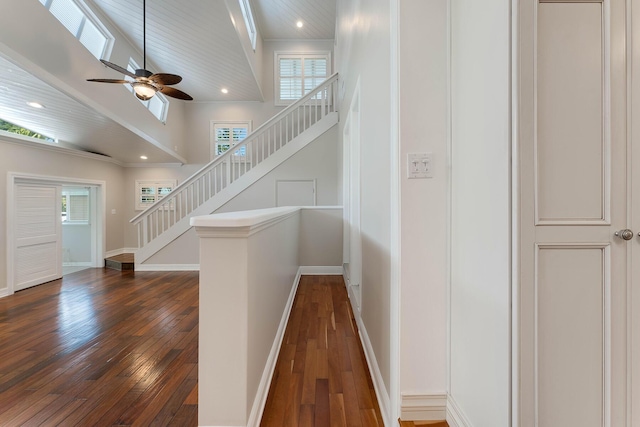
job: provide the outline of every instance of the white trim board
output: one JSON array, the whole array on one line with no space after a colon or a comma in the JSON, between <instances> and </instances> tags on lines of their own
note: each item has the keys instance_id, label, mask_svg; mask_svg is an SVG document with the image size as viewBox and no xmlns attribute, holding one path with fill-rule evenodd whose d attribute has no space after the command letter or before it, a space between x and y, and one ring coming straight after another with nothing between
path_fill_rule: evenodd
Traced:
<instances>
[{"instance_id":1,"label":"white trim board","mask_svg":"<svg viewBox=\"0 0 640 427\"><path fill-rule=\"evenodd\" d=\"M302 274L303 267L299 267L288 299L269 355L260 381L248 420L247 426L258 426L261 421L269 391L285 332L291 312L297 291Z\"/></svg>"},{"instance_id":2,"label":"white trim board","mask_svg":"<svg viewBox=\"0 0 640 427\"><path fill-rule=\"evenodd\" d=\"M451 395L447 395L446 420L450 427L473 427L471 423L468 419L464 414L455 400Z\"/></svg>"},{"instance_id":3,"label":"white trim board","mask_svg":"<svg viewBox=\"0 0 640 427\"><path fill-rule=\"evenodd\" d=\"M435 421L446 419L447 403L447 392L437 393L407 393L403 392L401 396L400 418L403 420L422 421Z\"/></svg>"},{"instance_id":4,"label":"white trim board","mask_svg":"<svg viewBox=\"0 0 640 427\"><path fill-rule=\"evenodd\" d=\"M343 266L301 266L299 271L301 275L343 275Z\"/></svg>"},{"instance_id":5,"label":"white trim board","mask_svg":"<svg viewBox=\"0 0 640 427\"><path fill-rule=\"evenodd\" d=\"M104 257L105 258L107 258L127 253L131 253L135 254L135 252L139 249L135 248L121 248L117 249L105 252Z\"/></svg>"},{"instance_id":6,"label":"white trim board","mask_svg":"<svg viewBox=\"0 0 640 427\"><path fill-rule=\"evenodd\" d=\"M390 425L393 421L390 417L392 416L391 411L391 400L385 386L373 348L364 324L359 315L356 318L358 329L366 360L371 374L373 383L381 413L384 422Z\"/></svg>"},{"instance_id":7,"label":"white trim board","mask_svg":"<svg viewBox=\"0 0 640 427\"><path fill-rule=\"evenodd\" d=\"M135 271L196 271L200 271L200 264L135 264Z\"/></svg>"}]
</instances>

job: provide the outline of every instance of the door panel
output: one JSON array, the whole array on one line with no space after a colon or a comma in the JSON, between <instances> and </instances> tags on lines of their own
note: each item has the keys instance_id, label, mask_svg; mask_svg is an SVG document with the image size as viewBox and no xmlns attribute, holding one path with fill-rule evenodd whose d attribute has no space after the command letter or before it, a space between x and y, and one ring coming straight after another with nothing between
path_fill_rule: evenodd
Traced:
<instances>
[{"instance_id":1,"label":"door panel","mask_svg":"<svg viewBox=\"0 0 640 427\"><path fill-rule=\"evenodd\" d=\"M62 277L61 240L61 186L15 184L15 219L14 292Z\"/></svg>"},{"instance_id":2,"label":"door panel","mask_svg":"<svg viewBox=\"0 0 640 427\"><path fill-rule=\"evenodd\" d=\"M536 398L538 409L538 425L543 426L563 426L600 427L605 411L604 405L609 372L606 368L609 362L605 356L606 328L609 313L608 302L609 285L608 278L609 255L608 246L600 247L588 245L578 246L546 245L537 247L535 295L536 299L536 381Z\"/></svg>"},{"instance_id":3,"label":"door panel","mask_svg":"<svg viewBox=\"0 0 640 427\"><path fill-rule=\"evenodd\" d=\"M614 232L629 227L627 193L631 170L627 166L627 122L625 18L625 1L585 0L557 1L521 0L519 4L518 83L518 144L519 160L518 253L520 273L517 306L517 389L514 403L520 427L592 426L603 427L627 427L627 314L628 255L632 242L614 237Z\"/></svg>"},{"instance_id":4,"label":"door panel","mask_svg":"<svg viewBox=\"0 0 640 427\"><path fill-rule=\"evenodd\" d=\"M537 82L537 135L536 139L537 181L537 223L554 223L571 221L582 222L604 219L606 201L602 190L605 180L604 154L609 148L603 137L603 69L603 9L601 3L541 3L538 9Z\"/></svg>"}]
</instances>

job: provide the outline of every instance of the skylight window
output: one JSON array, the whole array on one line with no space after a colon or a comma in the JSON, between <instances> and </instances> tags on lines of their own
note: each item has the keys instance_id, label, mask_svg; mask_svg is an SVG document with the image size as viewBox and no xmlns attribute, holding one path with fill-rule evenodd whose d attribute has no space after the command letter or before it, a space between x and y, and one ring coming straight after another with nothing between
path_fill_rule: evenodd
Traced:
<instances>
[{"instance_id":1,"label":"skylight window","mask_svg":"<svg viewBox=\"0 0 640 427\"><path fill-rule=\"evenodd\" d=\"M107 29L81 0L39 0L67 29L75 37L98 59L106 59L110 52L114 39Z\"/></svg>"},{"instance_id":2,"label":"skylight window","mask_svg":"<svg viewBox=\"0 0 640 427\"><path fill-rule=\"evenodd\" d=\"M250 5L249 0L239 0L244 19L253 50L255 51L256 47L257 33L254 19L252 13Z\"/></svg>"},{"instance_id":3,"label":"skylight window","mask_svg":"<svg viewBox=\"0 0 640 427\"><path fill-rule=\"evenodd\" d=\"M0 130L7 132L29 137L46 141L51 142L56 142L56 139L41 134L6 121L1 119L0 120Z\"/></svg>"},{"instance_id":4,"label":"skylight window","mask_svg":"<svg viewBox=\"0 0 640 427\"><path fill-rule=\"evenodd\" d=\"M165 96L158 92L150 100L144 101L136 97L159 121L166 123L166 119L169 106L169 101ZM135 70L140 68L138 64L130 57L127 68L129 72L135 73ZM129 83L124 86L135 96L134 89ZM135 81L132 77L125 75L123 79L130 81Z\"/></svg>"}]
</instances>

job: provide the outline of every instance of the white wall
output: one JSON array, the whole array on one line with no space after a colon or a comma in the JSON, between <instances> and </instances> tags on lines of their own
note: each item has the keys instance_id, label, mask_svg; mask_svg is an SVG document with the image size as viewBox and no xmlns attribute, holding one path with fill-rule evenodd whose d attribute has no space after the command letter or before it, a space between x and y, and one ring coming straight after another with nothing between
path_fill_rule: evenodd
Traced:
<instances>
[{"instance_id":1,"label":"white wall","mask_svg":"<svg viewBox=\"0 0 640 427\"><path fill-rule=\"evenodd\" d=\"M409 406L407 397L442 396L446 395L446 338L447 243L448 163L448 57L447 34L448 29L447 0L401 0L399 4L400 54L400 161L401 215L400 219L401 247L400 270L401 277L400 364L400 392L403 396L402 407ZM407 179L407 153L432 153L433 179ZM402 419L426 419L428 414L403 410ZM444 407L430 417L444 419Z\"/></svg>"},{"instance_id":2,"label":"white wall","mask_svg":"<svg viewBox=\"0 0 640 427\"><path fill-rule=\"evenodd\" d=\"M193 102L185 105L185 126L187 130L187 158L189 163L205 165L210 159L210 124L211 120L220 121L251 121L254 130L279 112L285 107L274 107L274 51L304 52L323 51L332 51L333 45L332 41L264 41L262 45L262 88L265 102Z\"/></svg>"},{"instance_id":3,"label":"white wall","mask_svg":"<svg viewBox=\"0 0 640 427\"><path fill-rule=\"evenodd\" d=\"M87 224L76 224L62 223L62 233L63 263L90 263L92 260L92 254L91 249L92 245L91 232L91 225Z\"/></svg>"},{"instance_id":4,"label":"white wall","mask_svg":"<svg viewBox=\"0 0 640 427\"><path fill-rule=\"evenodd\" d=\"M316 179L317 206L331 206L340 204L340 192L338 186L338 142L337 127L333 127L293 156L217 210L216 213L240 211L276 207L276 181L297 179L301 180L310 179ZM189 230L169 245L147 260L144 264L198 264L197 239L194 230ZM153 174L163 175L159 178L166 178L171 169L149 169L144 171L150 180ZM135 232L135 227L131 226L126 236L128 244L137 245L137 238ZM127 178L128 186L133 186L136 179L140 179L137 172L144 172L133 169L126 175L135 174L136 178ZM130 197L133 201L133 190ZM330 265L340 265L340 263Z\"/></svg>"},{"instance_id":5,"label":"white wall","mask_svg":"<svg viewBox=\"0 0 640 427\"><path fill-rule=\"evenodd\" d=\"M4 207L10 202L7 198L7 172L12 172L68 178L76 178L102 181L106 181L106 230L105 241L106 251L115 250L123 247L124 239L124 222L128 219L125 215L124 202L121 192L124 186L123 173L123 168L112 163L92 159L88 157L78 157L47 148L33 148L22 142L10 143L10 139L0 137L0 199ZM0 272L7 272L6 264L7 256L6 250L7 210L3 207L0 211ZM6 280L6 274L2 273L0 277L0 292L7 287ZM115 209L116 213L112 215L111 210Z\"/></svg>"},{"instance_id":6,"label":"white wall","mask_svg":"<svg viewBox=\"0 0 640 427\"><path fill-rule=\"evenodd\" d=\"M344 115L348 110L359 78L361 91L361 184L362 279L361 290L362 299L361 314L360 330L365 337L365 350L373 361L372 374L377 385L383 411L388 411L392 377L391 354L391 327L391 310L390 301L392 289L391 276L391 215L392 205L391 172L394 168L390 161L392 151L398 149L391 133L390 107L391 101L390 66L391 60L390 37L390 6L388 0L372 0L364 2L346 0L338 2L337 43L335 50L335 61L341 80L341 119L339 135L343 135ZM388 422L395 415L387 413Z\"/></svg>"},{"instance_id":7,"label":"white wall","mask_svg":"<svg viewBox=\"0 0 640 427\"><path fill-rule=\"evenodd\" d=\"M451 398L470 424L476 427L500 427L509 425L510 399L510 106L510 0L453 0L451 9L452 77L452 251L450 331L451 336L450 385Z\"/></svg>"}]
</instances>

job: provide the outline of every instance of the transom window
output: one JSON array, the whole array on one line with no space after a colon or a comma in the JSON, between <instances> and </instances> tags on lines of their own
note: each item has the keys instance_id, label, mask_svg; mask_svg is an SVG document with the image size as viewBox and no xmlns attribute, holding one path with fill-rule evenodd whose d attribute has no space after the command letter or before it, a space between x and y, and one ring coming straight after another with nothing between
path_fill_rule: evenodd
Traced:
<instances>
[{"instance_id":1,"label":"transom window","mask_svg":"<svg viewBox=\"0 0 640 427\"><path fill-rule=\"evenodd\" d=\"M140 99L136 97L159 121L166 123L166 119L169 106L169 101L165 96L158 92L150 99L146 101ZM136 62L131 57L127 66L128 71L135 73L135 70L140 68ZM131 85L125 85L126 88L135 96L134 90ZM131 77L125 74L124 79L129 81L133 81L135 80Z\"/></svg>"},{"instance_id":2,"label":"transom window","mask_svg":"<svg viewBox=\"0 0 640 427\"><path fill-rule=\"evenodd\" d=\"M277 78L275 83L276 93L275 95L276 105L286 105L300 98L306 94L312 89L324 81L330 74L330 53L321 53L301 54L276 52L276 67L275 74Z\"/></svg>"},{"instance_id":3,"label":"transom window","mask_svg":"<svg viewBox=\"0 0 640 427\"><path fill-rule=\"evenodd\" d=\"M114 39L106 28L91 11L82 0L39 0L67 29L72 34L98 59L108 58Z\"/></svg>"},{"instance_id":4,"label":"transom window","mask_svg":"<svg viewBox=\"0 0 640 427\"><path fill-rule=\"evenodd\" d=\"M245 139L251 130L251 123L247 121L239 122L225 122L211 121L211 160L223 154L233 146ZM240 157L246 157L246 148L243 146L234 153L235 156Z\"/></svg>"}]
</instances>

